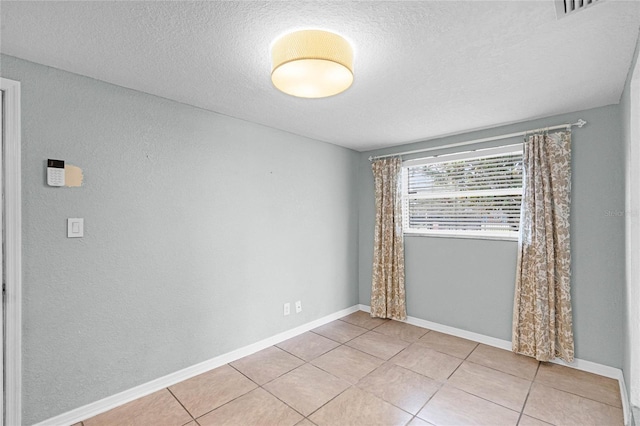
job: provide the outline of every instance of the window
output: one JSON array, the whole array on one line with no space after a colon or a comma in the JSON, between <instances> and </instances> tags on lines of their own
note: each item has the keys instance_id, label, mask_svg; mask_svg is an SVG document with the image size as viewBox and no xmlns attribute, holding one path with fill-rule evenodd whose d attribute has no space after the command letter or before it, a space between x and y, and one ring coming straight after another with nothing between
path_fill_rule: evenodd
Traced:
<instances>
[{"instance_id":1,"label":"window","mask_svg":"<svg viewBox=\"0 0 640 426\"><path fill-rule=\"evenodd\" d=\"M522 144L500 147L406 161L403 164L402 175L403 227L405 234L486 238L517 240L518 234L522 193Z\"/></svg>"}]
</instances>

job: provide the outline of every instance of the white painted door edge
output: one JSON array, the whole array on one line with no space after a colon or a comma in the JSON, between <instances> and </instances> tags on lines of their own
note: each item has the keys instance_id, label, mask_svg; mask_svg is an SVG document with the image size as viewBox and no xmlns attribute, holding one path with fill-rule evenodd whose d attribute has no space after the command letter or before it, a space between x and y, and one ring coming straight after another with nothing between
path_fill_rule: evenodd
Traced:
<instances>
[{"instance_id":1,"label":"white painted door edge","mask_svg":"<svg viewBox=\"0 0 640 426\"><path fill-rule=\"evenodd\" d=\"M622 370L618 368L612 367L597 363L576 358L572 364L568 364L561 360L552 360L553 363L588 372L615 379L619 382L624 418L624 424L629 426L631 419L630 404ZM511 350L512 346L511 342L506 340L496 338L441 324L428 321L413 317L408 317L406 321L407 323L469 340L491 346L507 350ZM370 313L370 306L360 304L359 309Z\"/></svg>"},{"instance_id":2,"label":"white painted door edge","mask_svg":"<svg viewBox=\"0 0 640 426\"><path fill-rule=\"evenodd\" d=\"M359 310L358 304L270 337L250 345L238 349L184 369L135 387L117 394L86 405L43 421L33 426L48 426L71 425L157 391L170 386L259 351L345 316Z\"/></svg>"},{"instance_id":3,"label":"white painted door edge","mask_svg":"<svg viewBox=\"0 0 640 426\"><path fill-rule=\"evenodd\" d=\"M6 334L5 345L5 421L7 425L21 425L21 409L22 383L21 379L22 363L22 352L21 348L22 336L21 314L22 310L22 272L21 221L21 110L20 83L0 77L0 89L4 94L4 112L5 116L4 129L4 175L5 253L6 302L5 325Z\"/></svg>"},{"instance_id":4,"label":"white painted door edge","mask_svg":"<svg viewBox=\"0 0 640 426\"><path fill-rule=\"evenodd\" d=\"M629 396L630 404L633 408L636 424L640 425L640 302L640 219L638 215L640 208L640 71L640 60L636 60L635 66L631 72L630 92L629 143L626 154L626 174L625 231L626 266L625 270L626 278L627 332L629 364L629 370L627 376L630 381Z\"/></svg>"}]
</instances>

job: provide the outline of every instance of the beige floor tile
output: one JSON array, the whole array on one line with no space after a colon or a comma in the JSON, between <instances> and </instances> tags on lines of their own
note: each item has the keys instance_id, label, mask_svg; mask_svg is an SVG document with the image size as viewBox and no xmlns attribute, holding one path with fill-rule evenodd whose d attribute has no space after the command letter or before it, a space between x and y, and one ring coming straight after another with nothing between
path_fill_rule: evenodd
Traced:
<instances>
[{"instance_id":1,"label":"beige floor tile","mask_svg":"<svg viewBox=\"0 0 640 426\"><path fill-rule=\"evenodd\" d=\"M231 363L232 366L260 385L262 385L303 364L304 361L274 346L265 349Z\"/></svg>"},{"instance_id":2,"label":"beige floor tile","mask_svg":"<svg viewBox=\"0 0 640 426\"><path fill-rule=\"evenodd\" d=\"M301 415L269 393L263 389L258 388L242 396L198 419L197 422L202 426L215 426L264 425L293 426L304 418Z\"/></svg>"},{"instance_id":3,"label":"beige floor tile","mask_svg":"<svg viewBox=\"0 0 640 426\"><path fill-rule=\"evenodd\" d=\"M412 414L416 414L429 399L441 387L441 383L424 376L390 363L386 363L375 370L359 382L357 386L362 389Z\"/></svg>"},{"instance_id":4,"label":"beige floor tile","mask_svg":"<svg viewBox=\"0 0 640 426\"><path fill-rule=\"evenodd\" d=\"M346 343L346 345L382 359L387 360L389 359L408 346L409 346L409 343L393 337L370 331Z\"/></svg>"},{"instance_id":5,"label":"beige floor tile","mask_svg":"<svg viewBox=\"0 0 640 426\"><path fill-rule=\"evenodd\" d=\"M424 328L398 321L391 320L375 328L376 332L390 336L409 342L414 342L426 334L429 330Z\"/></svg>"},{"instance_id":6,"label":"beige floor tile","mask_svg":"<svg viewBox=\"0 0 640 426\"><path fill-rule=\"evenodd\" d=\"M463 360L434 350L424 346L416 344L412 344L390 360L390 362L418 373L440 381L444 381L456 370Z\"/></svg>"},{"instance_id":7,"label":"beige floor tile","mask_svg":"<svg viewBox=\"0 0 640 426\"><path fill-rule=\"evenodd\" d=\"M519 413L470 394L446 384L427 404L418 414L419 417L437 426L454 425L499 425L503 426L514 425L518 422Z\"/></svg>"},{"instance_id":8,"label":"beige floor tile","mask_svg":"<svg viewBox=\"0 0 640 426\"><path fill-rule=\"evenodd\" d=\"M605 426L623 425L623 416L622 409L546 386L540 383L534 382L524 409L523 414L539 419L552 424L567 426L575 425L584 426Z\"/></svg>"},{"instance_id":9,"label":"beige floor tile","mask_svg":"<svg viewBox=\"0 0 640 426\"><path fill-rule=\"evenodd\" d=\"M349 387L349 383L334 376L310 364L306 364L293 370L265 385L264 388L291 407L305 416L309 415Z\"/></svg>"},{"instance_id":10,"label":"beige floor tile","mask_svg":"<svg viewBox=\"0 0 640 426\"><path fill-rule=\"evenodd\" d=\"M520 412L523 406L531 385L531 381L520 378L486 367L466 361L455 371L455 373L449 378L448 383L458 388L476 396L483 398L511 409Z\"/></svg>"},{"instance_id":11,"label":"beige floor tile","mask_svg":"<svg viewBox=\"0 0 640 426\"><path fill-rule=\"evenodd\" d=\"M423 420L418 417L414 417L408 424L407 426L432 426L432 424Z\"/></svg>"},{"instance_id":12,"label":"beige floor tile","mask_svg":"<svg viewBox=\"0 0 640 426\"><path fill-rule=\"evenodd\" d=\"M469 356L466 360L488 367L519 377L529 380L533 380L537 370L539 362L533 358L516 354L510 351L481 344L479 344Z\"/></svg>"},{"instance_id":13,"label":"beige floor tile","mask_svg":"<svg viewBox=\"0 0 640 426\"><path fill-rule=\"evenodd\" d=\"M296 426L315 426L311 421L305 418L306 419L304 419L295 425Z\"/></svg>"},{"instance_id":14,"label":"beige floor tile","mask_svg":"<svg viewBox=\"0 0 640 426\"><path fill-rule=\"evenodd\" d=\"M535 381L551 387L591 399L617 407L622 407L619 384L617 380L597 375L565 366L549 363L541 363L540 367L536 376Z\"/></svg>"},{"instance_id":15,"label":"beige floor tile","mask_svg":"<svg viewBox=\"0 0 640 426\"><path fill-rule=\"evenodd\" d=\"M256 384L228 365L225 365L174 385L169 388L172 393L189 412L196 418L256 388Z\"/></svg>"},{"instance_id":16,"label":"beige floor tile","mask_svg":"<svg viewBox=\"0 0 640 426\"><path fill-rule=\"evenodd\" d=\"M109 426L114 425L143 426L151 425L166 426L181 426L193 420L188 413L172 395L166 388L162 390L138 399L89 419L83 421L84 426Z\"/></svg>"},{"instance_id":17,"label":"beige floor tile","mask_svg":"<svg viewBox=\"0 0 640 426\"><path fill-rule=\"evenodd\" d=\"M383 425L387 426L398 425L405 425L412 419L411 415L378 398L371 394L354 387L352 387L334 399L310 416L310 420L314 423L320 426L331 425L342 426L347 425L354 426L361 425L365 426L374 425Z\"/></svg>"},{"instance_id":18,"label":"beige floor tile","mask_svg":"<svg viewBox=\"0 0 640 426\"><path fill-rule=\"evenodd\" d=\"M328 338L340 343L344 343L368 331L368 329L357 326L344 321L337 320L312 330L314 332Z\"/></svg>"},{"instance_id":19,"label":"beige floor tile","mask_svg":"<svg viewBox=\"0 0 640 426\"><path fill-rule=\"evenodd\" d=\"M518 426L550 426L550 424L535 418L529 416L523 415L522 415L518 424Z\"/></svg>"},{"instance_id":20,"label":"beige floor tile","mask_svg":"<svg viewBox=\"0 0 640 426\"><path fill-rule=\"evenodd\" d=\"M357 311L353 313L339 319L341 320L357 326L368 329L372 329L388 321L389 320L379 318L375 318L371 317L370 313L362 311Z\"/></svg>"},{"instance_id":21,"label":"beige floor tile","mask_svg":"<svg viewBox=\"0 0 640 426\"><path fill-rule=\"evenodd\" d=\"M441 352L460 358L464 359L474 350L477 345L476 342L434 331L431 331L415 342L435 350Z\"/></svg>"},{"instance_id":22,"label":"beige floor tile","mask_svg":"<svg viewBox=\"0 0 640 426\"><path fill-rule=\"evenodd\" d=\"M287 340L278 344L277 347L278 347L306 361L309 361L321 355L338 346L339 346L339 343L314 333L307 332Z\"/></svg>"},{"instance_id":23,"label":"beige floor tile","mask_svg":"<svg viewBox=\"0 0 640 426\"><path fill-rule=\"evenodd\" d=\"M339 347L311 361L311 363L319 368L353 384L357 383L361 379L383 363L381 359L372 356L352 348L345 346L339 346Z\"/></svg>"}]
</instances>

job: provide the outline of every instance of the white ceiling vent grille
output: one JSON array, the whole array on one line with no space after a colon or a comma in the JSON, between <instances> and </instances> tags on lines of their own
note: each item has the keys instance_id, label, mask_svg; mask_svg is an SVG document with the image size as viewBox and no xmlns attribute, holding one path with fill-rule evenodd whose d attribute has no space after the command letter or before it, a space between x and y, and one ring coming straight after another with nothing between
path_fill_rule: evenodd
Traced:
<instances>
[{"instance_id":1,"label":"white ceiling vent grille","mask_svg":"<svg viewBox=\"0 0 640 426\"><path fill-rule=\"evenodd\" d=\"M563 17L574 14L583 10L596 4L601 3L606 0L555 0L556 11L557 19L563 18Z\"/></svg>"}]
</instances>

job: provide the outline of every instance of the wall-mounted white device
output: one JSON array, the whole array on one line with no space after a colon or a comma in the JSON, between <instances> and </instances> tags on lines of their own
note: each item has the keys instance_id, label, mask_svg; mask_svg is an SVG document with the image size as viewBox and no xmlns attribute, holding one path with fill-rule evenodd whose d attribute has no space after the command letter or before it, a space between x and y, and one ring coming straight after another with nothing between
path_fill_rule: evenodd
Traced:
<instances>
[{"instance_id":1,"label":"wall-mounted white device","mask_svg":"<svg viewBox=\"0 0 640 426\"><path fill-rule=\"evenodd\" d=\"M62 160L47 159L47 184L50 186L65 186L65 162Z\"/></svg>"},{"instance_id":2,"label":"wall-mounted white device","mask_svg":"<svg viewBox=\"0 0 640 426\"><path fill-rule=\"evenodd\" d=\"M67 229L68 233L67 238L82 238L84 234L84 222L83 218L68 218L68 225Z\"/></svg>"}]
</instances>

